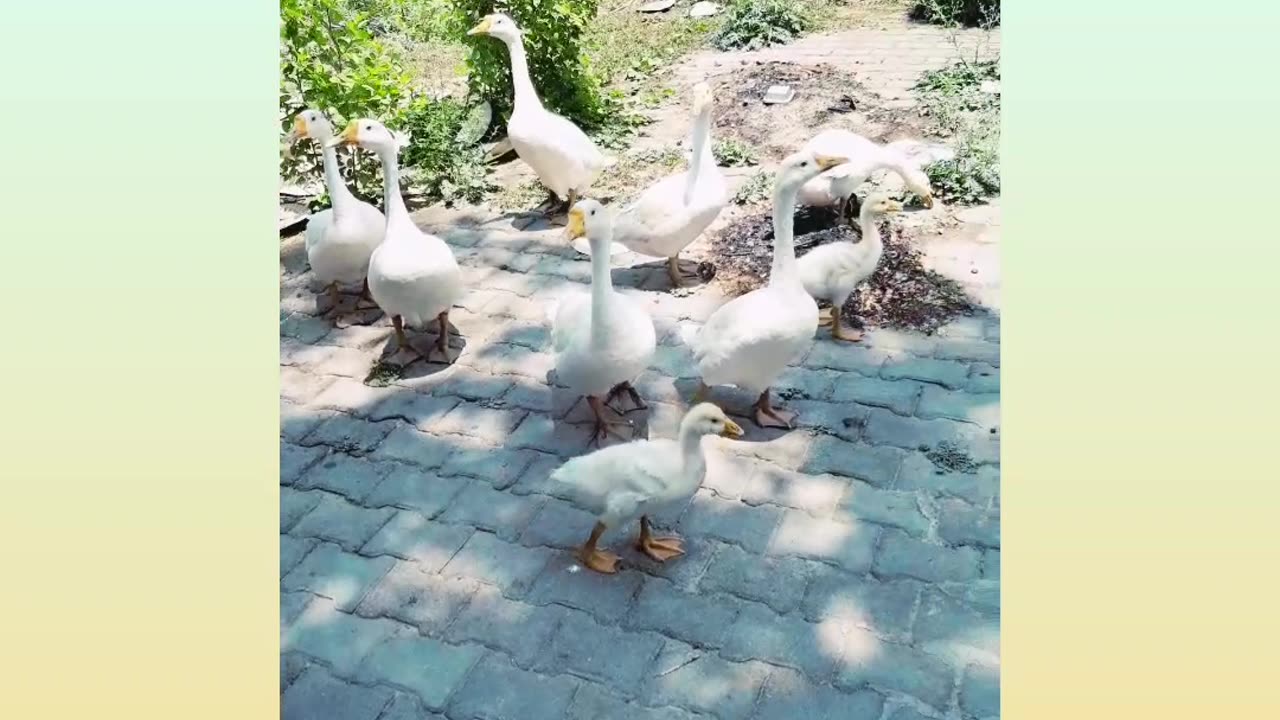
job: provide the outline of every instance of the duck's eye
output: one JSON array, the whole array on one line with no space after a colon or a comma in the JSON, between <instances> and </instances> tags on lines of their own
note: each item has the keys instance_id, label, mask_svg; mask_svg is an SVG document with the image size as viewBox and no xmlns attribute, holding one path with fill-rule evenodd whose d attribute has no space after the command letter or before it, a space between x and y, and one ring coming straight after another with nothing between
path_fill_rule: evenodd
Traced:
<instances>
[{"instance_id":1,"label":"duck's eye","mask_svg":"<svg viewBox=\"0 0 1280 720\"><path fill-rule=\"evenodd\" d=\"M802 168L807 167L809 163L806 161L802 161L802 162L800 165Z\"/></svg>"},{"instance_id":2,"label":"duck's eye","mask_svg":"<svg viewBox=\"0 0 1280 720\"><path fill-rule=\"evenodd\" d=\"M373 129L371 125L366 125L366 130L368 131L372 131L372 129Z\"/></svg>"},{"instance_id":3,"label":"duck's eye","mask_svg":"<svg viewBox=\"0 0 1280 720\"><path fill-rule=\"evenodd\" d=\"M594 216L596 215L596 211L594 210L593 209L590 213L590 215Z\"/></svg>"}]
</instances>

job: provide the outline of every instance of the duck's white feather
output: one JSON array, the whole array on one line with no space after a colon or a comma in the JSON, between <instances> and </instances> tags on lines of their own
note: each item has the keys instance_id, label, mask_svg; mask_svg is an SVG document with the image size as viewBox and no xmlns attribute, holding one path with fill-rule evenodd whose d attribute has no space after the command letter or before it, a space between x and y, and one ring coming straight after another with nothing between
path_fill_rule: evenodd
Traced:
<instances>
[{"instance_id":1,"label":"duck's white feather","mask_svg":"<svg viewBox=\"0 0 1280 720\"><path fill-rule=\"evenodd\" d=\"M588 293L580 293L565 298L556 309L551 339L556 358L555 369L558 383L582 395L603 395L619 383L632 381L650 365L656 349L656 336L651 315L634 299L610 290L606 294L600 317L593 317L593 297ZM593 324L598 326L593 338Z\"/></svg>"},{"instance_id":2,"label":"duck's white feather","mask_svg":"<svg viewBox=\"0 0 1280 720\"><path fill-rule=\"evenodd\" d=\"M517 107L508 124L508 136L518 156L532 168L542 184L562 198L567 198L570 190L583 194L606 165L606 158L584 132L570 121L539 106Z\"/></svg>"},{"instance_id":3,"label":"duck's white feather","mask_svg":"<svg viewBox=\"0 0 1280 720\"><path fill-rule=\"evenodd\" d=\"M764 287L737 298L717 309L694 339L693 350L703 382L709 385L731 384L754 393L759 393L770 387L785 368L800 357L811 344L818 321L818 306L799 284L786 283Z\"/></svg>"},{"instance_id":4,"label":"duck's white feather","mask_svg":"<svg viewBox=\"0 0 1280 720\"><path fill-rule=\"evenodd\" d=\"M335 221L334 211L330 208L313 215L308 222L305 234L305 246L309 263L315 276L324 284L334 283L353 284L363 282L367 273L371 255L382 242L385 231L385 218L381 212L367 203L356 201L349 212L344 212L340 220Z\"/></svg>"},{"instance_id":5,"label":"duck's white feather","mask_svg":"<svg viewBox=\"0 0 1280 720\"><path fill-rule=\"evenodd\" d=\"M390 316L400 315L410 327L421 327L447 310L460 298L462 291L461 273L451 250L443 240L420 230L406 216L403 221L389 223L387 240L375 250L370 261L368 277L370 293L379 306Z\"/></svg>"}]
</instances>

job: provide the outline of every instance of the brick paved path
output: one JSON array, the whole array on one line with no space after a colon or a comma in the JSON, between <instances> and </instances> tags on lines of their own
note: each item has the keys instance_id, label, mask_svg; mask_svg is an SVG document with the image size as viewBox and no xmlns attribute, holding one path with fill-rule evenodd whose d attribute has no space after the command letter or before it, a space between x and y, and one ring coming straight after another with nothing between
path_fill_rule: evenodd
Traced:
<instances>
[{"instance_id":1,"label":"brick paved path","mask_svg":"<svg viewBox=\"0 0 1280 720\"><path fill-rule=\"evenodd\" d=\"M410 365L403 379L383 388L361 382L392 338L387 319L340 328L320 317L298 238L281 250L281 692L284 717L359 720L423 718L533 720L623 718L838 718L852 720L997 717L999 713L999 325L995 315L964 318L934 337L874 329L860 347L835 346L823 333L778 386L787 403L802 412L802 428L789 432L749 430L744 443L710 439L710 473L698 496L657 523L685 537L689 554L662 566L631 552L625 533L606 536L627 562L623 573L607 578L579 568L568 549L584 540L593 520L558 497L546 477L563 460L584 451L589 427L586 407L549 387L546 309L562 292L585 289L590 269L554 231L514 233L496 229L432 227L452 245L465 272L467 293L451 318L466 341L455 367ZM695 383L689 353L679 342L679 325L701 322L724 300L707 288L685 298L658 291L666 272L655 267L614 269L615 284L645 300L653 312L662 345L637 387L653 407L639 433L672 437ZM921 450L954 441L981 464L973 473L939 471ZM746 407L750 399L720 388L713 398L732 412ZM814 38L792 48L822 48L830 38Z\"/></svg>"}]
</instances>

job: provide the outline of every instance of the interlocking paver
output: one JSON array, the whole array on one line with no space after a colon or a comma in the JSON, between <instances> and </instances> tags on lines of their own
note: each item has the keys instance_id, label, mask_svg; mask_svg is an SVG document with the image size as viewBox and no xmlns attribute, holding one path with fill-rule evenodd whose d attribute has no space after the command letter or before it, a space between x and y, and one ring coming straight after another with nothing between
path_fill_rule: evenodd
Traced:
<instances>
[{"instance_id":1,"label":"interlocking paver","mask_svg":"<svg viewBox=\"0 0 1280 720\"><path fill-rule=\"evenodd\" d=\"M587 291L591 264L566 245L559 229L514 230L510 219L493 221L436 207L417 215L452 245L468 287L452 314L460 360L450 367L415 362L385 388L363 383L370 368L393 340L389 319L338 328L324 315L303 254L290 252L281 280L281 696L283 717L349 717L355 720L602 718L649 720L816 718L895 720L948 717L982 720L999 716L1000 509L1000 335L997 267L982 259L981 281L962 283L993 310L955 319L932 335L872 326L858 345L829 342L822 334L772 387L778 401L803 413L797 430L751 433L745 441L708 440L707 479L695 497L652 516L657 530L682 535L687 554L661 564L632 550L636 525L611 529L602 542L624 557L620 573L606 577L583 568L573 553L595 523L549 476L566 459L591 451L585 402L553 384L547 310L567 293ZM886 30L852 29L752 52L698 52L675 69L681 80L717 76L759 60L832 65L852 72L884 106L909 108L918 74L961 53L984 53L977 33L905 25ZM654 318L660 345L651 367L635 383L651 410L633 416L649 437L672 437L697 382L685 336L726 300L717 285L671 294L660 266L633 267L624 255L612 274L620 291L641 301ZM966 227L1000 224L999 201L963 210L939 209ZM963 471L940 469L925 455L947 440L978 464ZM717 388L713 399L738 413L754 399L739 389ZM950 249L936 257L940 273L969 267ZM993 233L979 227L983 252L994 257Z\"/></svg>"}]
</instances>

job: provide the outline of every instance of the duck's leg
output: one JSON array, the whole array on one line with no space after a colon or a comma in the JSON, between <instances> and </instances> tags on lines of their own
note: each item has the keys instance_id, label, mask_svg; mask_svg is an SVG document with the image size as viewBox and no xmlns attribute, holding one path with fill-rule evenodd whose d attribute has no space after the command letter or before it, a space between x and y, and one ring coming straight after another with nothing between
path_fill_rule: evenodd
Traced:
<instances>
[{"instance_id":1,"label":"duck's leg","mask_svg":"<svg viewBox=\"0 0 1280 720\"><path fill-rule=\"evenodd\" d=\"M846 328L841 321L841 315L842 303L832 305L832 337L836 340L850 342L859 342L863 335L862 331Z\"/></svg>"},{"instance_id":2,"label":"duck's leg","mask_svg":"<svg viewBox=\"0 0 1280 720\"><path fill-rule=\"evenodd\" d=\"M402 316L396 315L392 317L392 322L395 330L397 341L397 350L406 349L414 350L410 344L404 330Z\"/></svg>"},{"instance_id":3,"label":"duck's leg","mask_svg":"<svg viewBox=\"0 0 1280 720\"><path fill-rule=\"evenodd\" d=\"M367 276L363 281L361 290L357 296L357 300L353 310L358 311L380 309L376 302L372 297L370 291ZM362 307L359 301L365 301L369 304Z\"/></svg>"},{"instance_id":4,"label":"duck's leg","mask_svg":"<svg viewBox=\"0 0 1280 720\"><path fill-rule=\"evenodd\" d=\"M438 315L437 319L438 325L438 336L435 345L435 349L439 351L444 357L444 361L446 365L453 363L455 359L451 354L449 344L449 332L448 309ZM428 363L431 358L427 357Z\"/></svg>"},{"instance_id":5,"label":"duck's leg","mask_svg":"<svg viewBox=\"0 0 1280 720\"><path fill-rule=\"evenodd\" d=\"M552 210L548 212L548 216L549 220L552 225L567 225L567 213L577 201L578 197L576 190L570 189L567 198L561 206L552 205Z\"/></svg>"},{"instance_id":6,"label":"duck's leg","mask_svg":"<svg viewBox=\"0 0 1280 720\"><path fill-rule=\"evenodd\" d=\"M591 443L598 446L600 442L610 435L625 441L627 438L612 429L615 426L622 426L631 427L632 423L625 420L608 420L605 416L605 409L599 397L595 396L587 396L588 403L592 410L595 417L595 422L593 430Z\"/></svg>"},{"instance_id":7,"label":"duck's leg","mask_svg":"<svg viewBox=\"0 0 1280 720\"><path fill-rule=\"evenodd\" d=\"M825 308L819 310L819 316L818 327L826 327L832 325L833 319L835 313L834 306Z\"/></svg>"},{"instance_id":8,"label":"duck's leg","mask_svg":"<svg viewBox=\"0 0 1280 720\"><path fill-rule=\"evenodd\" d=\"M856 193L852 193L841 206L841 211L840 224L849 224L851 228L856 225L856 220L860 214L861 205Z\"/></svg>"},{"instance_id":9,"label":"duck's leg","mask_svg":"<svg viewBox=\"0 0 1280 720\"><path fill-rule=\"evenodd\" d=\"M700 263L693 260L679 259L678 253L668 259L668 274L674 286L683 287L690 283L695 283L702 279L698 271Z\"/></svg>"},{"instance_id":10,"label":"duck's leg","mask_svg":"<svg viewBox=\"0 0 1280 720\"><path fill-rule=\"evenodd\" d=\"M636 549L655 561L662 562L684 554L682 539L673 536L656 538L652 536L647 516L642 516L640 520L640 534L635 546Z\"/></svg>"},{"instance_id":11,"label":"duck's leg","mask_svg":"<svg viewBox=\"0 0 1280 720\"><path fill-rule=\"evenodd\" d=\"M603 523L597 522L585 544L580 549L578 555L579 559L587 568L601 573L612 574L617 572L617 565L620 558L615 554L597 549L597 544L601 535L605 532L606 528Z\"/></svg>"},{"instance_id":12,"label":"duck's leg","mask_svg":"<svg viewBox=\"0 0 1280 720\"><path fill-rule=\"evenodd\" d=\"M648 406L643 400L630 382L625 381L614 386L607 395L604 401L604 405L620 415L648 408ZM629 410L624 412L615 407L611 404L617 396L624 392L627 393L633 407Z\"/></svg>"},{"instance_id":13,"label":"duck's leg","mask_svg":"<svg viewBox=\"0 0 1280 720\"><path fill-rule=\"evenodd\" d=\"M771 427L792 430L794 421L797 417L797 413L781 408L776 408L771 405L770 398L770 389L765 389L759 397L754 406L756 424L762 428Z\"/></svg>"}]
</instances>

